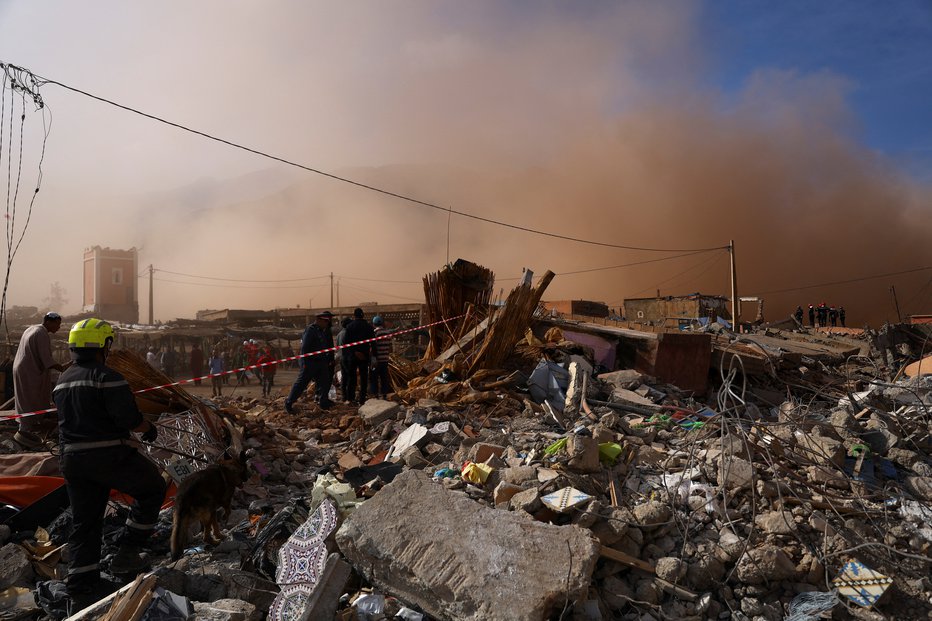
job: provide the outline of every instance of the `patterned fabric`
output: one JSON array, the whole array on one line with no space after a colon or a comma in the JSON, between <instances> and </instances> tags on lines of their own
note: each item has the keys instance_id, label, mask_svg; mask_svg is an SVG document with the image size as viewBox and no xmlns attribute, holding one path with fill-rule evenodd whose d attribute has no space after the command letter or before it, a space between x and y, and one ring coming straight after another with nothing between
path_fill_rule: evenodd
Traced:
<instances>
[{"instance_id":1,"label":"patterned fabric","mask_svg":"<svg viewBox=\"0 0 932 621\"><path fill-rule=\"evenodd\" d=\"M278 551L278 567L276 573L276 581L282 588L270 607L268 617L269 621L298 621L308 600L324 570L328 555L325 541L336 527L338 516L336 505L330 498L325 498L318 507Z\"/></svg>"}]
</instances>

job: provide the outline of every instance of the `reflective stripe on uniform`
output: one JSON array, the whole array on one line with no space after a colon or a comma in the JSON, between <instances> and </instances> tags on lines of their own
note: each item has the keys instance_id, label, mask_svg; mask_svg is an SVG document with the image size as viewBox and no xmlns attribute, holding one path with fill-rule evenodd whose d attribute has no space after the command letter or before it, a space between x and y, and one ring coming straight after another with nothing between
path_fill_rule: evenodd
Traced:
<instances>
[{"instance_id":1,"label":"reflective stripe on uniform","mask_svg":"<svg viewBox=\"0 0 932 621\"><path fill-rule=\"evenodd\" d=\"M157 525L157 523L149 524L143 524L136 522L130 518L127 517L126 526L132 528L139 530L149 530L154 529Z\"/></svg>"},{"instance_id":2,"label":"reflective stripe on uniform","mask_svg":"<svg viewBox=\"0 0 932 621\"><path fill-rule=\"evenodd\" d=\"M95 563L96 564L70 568L68 571L68 576L95 571L99 569L99 564Z\"/></svg>"},{"instance_id":3,"label":"reflective stripe on uniform","mask_svg":"<svg viewBox=\"0 0 932 621\"><path fill-rule=\"evenodd\" d=\"M71 382L59 383L54 390L56 392L61 390L79 387L88 387L100 389L105 388L110 388L129 385L126 380L121 380L106 382L99 382L91 380L76 380Z\"/></svg>"},{"instance_id":4,"label":"reflective stripe on uniform","mask_svg":"<svg viewBox=\"0 0 932 621\"><path fill-rule=\"evenodd\" d=\"M114 440L97 441L87 442L80 442L65 444L62 449L64 453L93 449L98 448L103 448L122 445L131 443L126 439L116 439Z\"/></svg>"}]
</instances>

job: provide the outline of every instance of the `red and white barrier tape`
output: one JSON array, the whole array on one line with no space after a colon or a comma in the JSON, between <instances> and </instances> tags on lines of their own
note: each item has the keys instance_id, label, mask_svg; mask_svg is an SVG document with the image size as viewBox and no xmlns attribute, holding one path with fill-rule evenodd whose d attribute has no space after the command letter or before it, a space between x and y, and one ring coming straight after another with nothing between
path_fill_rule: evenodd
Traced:
<instances>
[{"instance_id":1,"label":"red and white barrier tape","mask_svg":"<svg viewBox=\"0 0 932 621\"><path fill-rule=\"evenodd\" d=\"M296 355L265 363L251 365L189 379L181 380L157 386L136 390L133 394L140 394L179 385L189 384L194 382L238 373L250 370L257 369L338 351L344 349L388 339L401 335L432 327L462 318L465 314L458 316L422 325L359 341L350 344L340 345L309 353ZM49 413L57 411L57 407L25 413L17 413L0 415L0 421L12 420Z\"/></svg>"}]
</instances>

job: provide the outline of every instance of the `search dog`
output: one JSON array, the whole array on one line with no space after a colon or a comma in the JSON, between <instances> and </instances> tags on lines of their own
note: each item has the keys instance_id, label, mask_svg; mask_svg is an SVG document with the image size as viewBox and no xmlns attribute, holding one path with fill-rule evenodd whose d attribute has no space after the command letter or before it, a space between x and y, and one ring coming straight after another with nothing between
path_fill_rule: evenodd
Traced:
<instances>
[{"instance_id":1,"label":"search dog","mask_svg":"<svg viewBox=\"0 0 932 621\"><path fill-rule=\"evenodd\" d=\"M213 545L223 539L217 519L217 510L222 507L224 511L223 521L229 517L231 500L236 488L240 487L249 477L245 450L237 458L227 458L196 472L185 478L179 486L175 498L174 505L173 526L170 543L172 561L180 558L186 546L191 525L195 520L201 523L205 543Z\"/></svg>"}]
</instances>

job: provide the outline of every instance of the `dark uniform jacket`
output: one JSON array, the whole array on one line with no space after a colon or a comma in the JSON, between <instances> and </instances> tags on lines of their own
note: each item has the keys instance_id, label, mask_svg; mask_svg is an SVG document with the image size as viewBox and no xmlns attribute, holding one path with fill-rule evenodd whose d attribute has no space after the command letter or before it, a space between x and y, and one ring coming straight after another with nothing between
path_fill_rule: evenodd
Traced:
<instances>
[{"instance_id":1,"label":"dark uniform jacket","mask_svg":"<svg viewBox=\"0 0 932 621\"><path fill-rule=\"evenodd\" d=\"M80 359L62 373L53 392L53 398L58 410L60 441L62 446L77 443L124 439L130 439L130 430L139 426L143 421L128 383L121 374L99 362Z\"/></svg>"},{"instance_id":2,"label":"dark uniform jacket","mask_svg":"<svg viewBox=\"0 0 932 621\"><path fill-rule=\"evenodd\" d=\"M374 331L372 326L364 319L355 319L347 325L345 339L345 344L348 345L364 340L374 338ZM362 357L357 356L357 358L364 359L368 364L370 349L370 343L364 343L348 348L351 352L362 354Z\"/></svg>"},{"instance_id":3,"label":"dark uniform jacket","mask_svg":"<svg viewBox=\"0 0 932 621\"><path fill-rule=\"evenodd\" d=\"M315 323L308 326L303 334L302 339L301 354L305 354L333 348L333 339L332 332L328 329L323 329ZM334 352L331 351L327 353L319 355L306 357L301 359L304 364L312 364L328 363L334 361Z\"/></svg>"}]
</instances>

